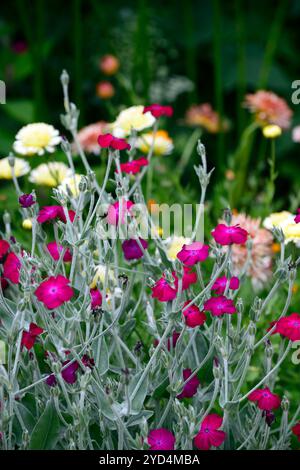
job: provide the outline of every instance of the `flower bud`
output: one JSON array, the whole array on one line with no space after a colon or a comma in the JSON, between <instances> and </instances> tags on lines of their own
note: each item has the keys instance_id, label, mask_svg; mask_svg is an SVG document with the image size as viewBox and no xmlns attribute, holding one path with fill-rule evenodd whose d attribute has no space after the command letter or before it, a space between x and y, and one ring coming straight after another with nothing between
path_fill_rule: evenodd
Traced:
<instances>
[{"instance_id":1,"label":"flower bud","mask_svg":"<svg viewBox=\"0 0 300 470\"><path fill-rule=\"evenodd\" d=\"M282 410L284 411L288 411L289 409L290 402L289 401L285 394L282 399L281 406Z\"/></svg>"},{"instance_id":2,"label":"flower bud","mask_svg":"<svg viewBox=\"0 0 300 470\"><path fill-rule=\"evenodd\" d=\"M24 219L22 223L22 227L26 230L31 230L32 228L32 220L30 219Z\"/></svg>"}]
</instances>

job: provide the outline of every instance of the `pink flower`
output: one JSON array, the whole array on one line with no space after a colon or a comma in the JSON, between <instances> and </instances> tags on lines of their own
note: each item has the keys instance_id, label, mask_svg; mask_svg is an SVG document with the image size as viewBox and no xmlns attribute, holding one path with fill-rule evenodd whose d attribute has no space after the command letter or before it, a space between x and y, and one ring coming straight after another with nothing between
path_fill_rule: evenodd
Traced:
<instances>
[{"instance_id":1,"label":"pink flower","mask_svg":"<svg viewBox=\"0 0 300 470\"><path fill-rule=\"evenodd\" d=\"M170 285L164 277L162 277L157 281L152 289L152 296L153 298L157 298L159 301L164 302L171 301L176 298L177 293L175 289L170 286Z\"/></svg>"},{"instance_id":2,"label":"pink flower","mask_svg":"<svg viewBox=\"0 0 300 470\"><path fill-rule=\"evenodd\" d=\"M260 90L253 94L247 94L245 100L245 105L251 112L255 114L256 121L262 125L273 124L277 125L283 129L289 128L291 119L293 113L287 104L285 100L276 95L275 93L263 90Z\"/></svg>"},{"instance_id":3,"label":"pink flower","mask_svg":"<svg viewBox=\"0 0 300 470\"><path fill-rule=\"evenodd\" d=\"M150 450L174 450L175 442L175 438L173 434L168 430L164 428L161 428L157 429L151 430L148 436L148 445L150 446Z\"/></svg>"},{"instance_id":4,"label":"pink flower","mask_svg":"<svg viewBox=\"0 0 300 470\"><path fill-rule=\"evenodd\" d=\"M207 245L203 245L203 244L199 242L195 242L188 245L184 244L181 250L177 255L177 257L181 262L187 266L192 266L199 262L205 261L207 258L209 254L209 246Z\"/></svg>"},{"instance_id":5,"label":"pink flower","mask_svg":"<svg viewBox=\"0 0 300 470\"><path fill-rule=\"evenodd\" d=\"M280 318L277 322L274 322L272 326L276 323L276 328L274 332L274 333L278 333L292 341L299 341L300 339L300 315L297 313L292 313L291 315L284 317Z\"/></svg>"},{"instance_id":6,"label":"pink flower","mask_svg":"<svg viewBox=\"0 0 300 470\"><path fill-rule=\"evenodd\" d=\"M196 283L197 281L197 274L191 270L193 269L184 265L183 267L182 287L182 291L187 290L190 286L191 285ZM179 282L178 278L175 272L172 272L173 278L174 276L176 290L178 290L178 286Z\"/></svg>"},{"instance_id":7,"label":"pink flower","mask_svg":"<svg viewBox=\"0 0 300 470\"><path fill-rule=\"evenodd\" d=\"M130 150L131 146L127 142L125 139L115 137L111 134L107 133L108 134L100 135L98 137L98 143L100 147L105 148L109 148L115 150Z\"/></svg>"},{"instance_id":8,"label":"pink flower","mask_svg":"<svg viewBox=\"0 0 300 470\"><path fill-rule=\"evenodd\" d=\"M38 223L42 223L47 222L51 220L58 219L65 223L66 223L66 218L63 207L59 206L44 206L39 212L37 219ZM71 222L73 222L75 217L75 213L72 209L68 211L69 217Z\"/></svg>"},{"instance_id":9,"label":"pink flower","mask_svg":"<svg viewBox=\"0 0 300 470\"><path fill-rule=\"evenodd\" d=\"M21 263L19 259L13 252L9 253L3 265L3 276L14 284L18 284L20 279L20 275Z\"/></svg>"},{"instance_id":10,"label":"pink flower","mask_svg":"<svg viewBox=\"0 0 300 470\"><path fill-rule=\"evenodd\" d=\"M297 438L300 443L300 422L298 423L294 426L292 428L292 432Z\"/></svg>"},{"instance_id":11,"label":"pink flower","mask_svg":"<svg viewBox=\"0 0 300 470\"><path fill-rule=\"evenodd\" d=\"M217 291L216 292L216 294L219 295L223 294L225 291L228 280L226 276L222 276L222 277L216 279L216 280L211 288L211 290ZM230 279L229 284L229 289L233 290L237 290L239 287L239 279L235 276Z\"/></svg>"},{"instance_id":12,"label":"pink flower","mask_svg":"<svg viewBox=\"0 0 300 470\"><path fill-rule=\"evenodd\" d=\"M142 167L147 166L148 166L149 163L147 159L143 157L141 157L141 158L123 163L120 164L121 171L126 174L134 174L138 173L141 169ZM118 169L114 171L118 172Z\"/></svg>"},{"instance_id":13,"label":"pink flower","mask_svg":"<svg viewBox=\"0 0 300 470\"><path fill-rule=\"evenodd\" d=\"M98 142L98 136L104 132L106 127L107 127L107 123L103 121L100 121L89 125L81 129L78 134L78 140L80 144L84 151L90 153L99 154L100 150ZM77 152L76 146L73 144L74 152Z\"/></svg>"},{"instance_id":14,"label":"pink flower","mask_svg":"<svg viewBox=\"0 0 300 470\"><path fill-rule=\"evenodd\" d=\"M297 214L294 219L295 223L300 223L300 208L297 209Z\"/></svg>"},{"instance_id":15,"label":"pink flower","mask_svg":"<svg viewBox=\"0 0 300 470\"><path fill-rule=\"evenodd\" d=\"M216 242L222 245L230 245L234 243L237 244L245 244L248 236L248 232L242 228L237 225L233 226L228 226L224 224L218 224L214 230L212 231L212 235Z\"/></svg>"},{"instance_id":16,"label":"pink flower","mask_svg":"<svg viewBox=\"0 0 300 470\"><path fill-rule=\"evenodd\" d=\"M120 207L121 205L122 211L121 220L121 224L125 224L125 217L126 215L130 215L131 211L130 211L132 207L134 204L131 200L127 201L123 199L122 200L120 205L119 201L118 201L113 204L109 206L108 211L107 218L107 222L111 225L118 225L119 221L119 217Z\"/></svg>"},{"instance_id":17,"label":"pink flower","mask_svg":"<svg viewBox=\"0 0 300 470\"><path fill-rule=\"evenodd\" d=\"M165 106L158 104L151 104L153 105L145 106L143 112L144 113L150 112L153 116L153 117L158 118L162 116L164 116L171 117L173 114L173 108L170 106Z\"/></svg>"},{"instance_id":18,"label":"pink flower","mask_svg":"<svg viewBox=\"0 0 300 470\"><path fill-rule=\"evenodd\" d=\"M64 249L62 245L56 245L58 244L54 241L47 244L47 249L52 258L56 261L58 261L62 252ZM72 259L72 255L69 249L66 249L63 257L63 261L66 262L70 262Z\"/></svg>"},{"instance_id":19,"label":"pink flower","mask_svg":"<svg viewBox=\"0 0 300 470\"><path fill-rule=\"evenodd\" d=\"M231 314L236 313L236 309L232 300L222 295L218 297L213 297L209 299L204 303L204 307L203 307L205 311L210 311L213 316L220 316L226 313Z\"/></svg>"},{"instance_id":20,"label":"pink flower","mask_svg":"<svg viewBox=\"0 0 300 470\"><path fill-rule=\"evenodd\" d=\"M277 395L272 393L268 387L267 387L263 389L258 389L254 391L247 396L250 401L257 402L258 409L270 411L279 407L281 403L281 398Z\"/></svg>"},{"instance_id":21,"label":"pink flower","mask_svg":"<svg viewBox=\"0 0 300 470\"><path fill-rule=\"evenodd\" d=\"M140 247L140 246L136 240L132 239L128 240L125 240L122 244L122 249L126 260L133 260L141 258L144 254ZM144 249L147 249L148 245L147 241L141 238L139 239L140 243Z\"/></svg>"},{"instance_id":22,"label":"pink flower","mask_svg":"<svg viewBox=\"0 0 300 470\"><path fill-rule=\"evenodd\" d=\"M23 331L21 342L21 345L27 348L27 350L31 350L34 345L37 337L42 334L44 330L38 326L34 323L30 323L29 330L30 331Z\"/></svg>"},{"instance_id":23,"label":"pink flower","mask_svg":"<svg viewBox=\"0 0 300 470\"><path fill-rule=\"evenodd\" d=\"M59 307L65 302L69 301L73 297L74 293L73 289L69 285L70 281L62 275L55 276L57 277L52 276L50 277L39 285L35 292L35 295L39 301L43 302L46 307L51 310Z\"/></svg>"},{"instance_id":24,"label":"pink flower","mask_svg":"<svg viewBox=\"0 0 300 470\"><path fill-rule=\"evenodd\" d=\"M186 325L192 328L203 325L206 320L206 316L204 312L200 310L197 306L193 304L186 308L186 306L191 302L189 301L188 301L184 303L183 314L185 318Z\"/></svg>"},{"instance_id":25,"label":"pink flower","mask_svg":"<svg viewBox=\"0 0 300 470\"><path fill-rule=\"evenodd\" d=\"M218 447L222 445L226 437L226 433L218 429L221 427L223 421L222 417L216 414L211 414L206 416L203 421L201 425L200 430L194 439L194 443L197 448L201 450L208 450L212 447Z\"/></svg>"},{"instance_id":26,"label":"pink flower","mask_svg":"<svg viewBox=\"0 0 300 470\"><path fill-rule=\"evenodd\" d=\"M200 382L196 374L195 376L190 379L184 386L183 391L176 397L177 399L190 398L194 396L197 392L197 390L200 384ZM183 372L183 378L185 382L192 374L192 370L190 369L184 369Z\"/></svg>"},{"instance_id":27,"label":"pink flower","mask_svg":"<svg viewBox=\"0 0 300 470\"><path fill-rule=\"evenodd\" d=\"M90 290L91 302L91 307L92 309L96 309L97 307L101 307L102 303L102 296L101 292L97 289L92 289Z\"/></svg>"},{"instance_id":28,"label":"pink flower","mask_svg":"<svg viewBox=\"0 0 300 470\"><path fill-rule=\"evenodd\" d=\"M0 242L0 262L5 257L8 252L10 248L10 244L5 240L1 239Z\"/></svg>"}]
</instances>

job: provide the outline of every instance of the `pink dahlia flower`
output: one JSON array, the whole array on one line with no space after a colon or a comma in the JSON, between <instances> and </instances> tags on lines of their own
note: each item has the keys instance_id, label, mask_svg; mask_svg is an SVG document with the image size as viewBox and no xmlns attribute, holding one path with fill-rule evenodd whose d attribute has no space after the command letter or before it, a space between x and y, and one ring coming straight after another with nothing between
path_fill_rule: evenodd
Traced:
<instances>
[{"instance_id":1,"label":"pink dahlia flower","mask_svg":"<svg viewBox=\"0 0 300 470\"><path fill-rule=\"evenodd\" d=\"M191 285L196 283L197 281L197 274L191 270L193 269L184 265L183 267L182 287L182 291L187 290L190 286ZM178 278L175 272L172 272L176 289L177 291L179 282Z\"/></svg>"},{"instance_id":2,"label":"pink dahlia flower","mask_svg":"<svg viewBox=\"0 0 300 470\"><path fill-rule=\"evenodd\" d=\"M157 299L161 302L164 302L171 301L176 298L177 292L174 288L170 286L170 285L164 277L162 277L157 281L152 289L152 297Z\"/></svg>"},{"instance_id":3,"label":"pink dahlia flower","mask_svg":"<svg viewBox=\"0 0 300 470\"><path fill-rule=\"evenodd\" d=\"M35 291L35 295L39 301L40 301L50 310L57 308L65 302L69 301L73 297L74 293L73 289L69 286L70 280L61 275L55 276L57 277L52 276L46 280L41 283Z\"/></svg>"},{"instance_id":4,"label":"pink dahlia flower","mask_svg":"<svg viewBox=\"0 0 300 470\"><path fill-rule=\"evenodd\" d=\"M142 167L147 166L148 166L149 163L147 159L143 157L140 158L136 160L132 160L125 163L121 163L120 166L122 172L126 174L134 174L138 173L141 169ZM117 168L115 171L118 172Z\"/></svg>"},{"instance_id":5,"label":"pink dahlia flower","mask_svg":"<svg viewBox=\"0 0 300 470\"><path fill-rule=\"evenodd\" d=\"M107 123L103 121L100 121L89 125L81 129L78 134L78 140L81 146L84 151L90 153L99 154L100 150L98 142L98 136L104 132L106 127L107 127ZM75 145L74 148L75 150Z\"/></svg>"},{"instance_id":6,"label":"pink dahlia flower","mask_svg":"<svg viewBox=\"0 0 300 470\"><path fill-rule=\"evenodd\" d=\"M44 330L34 323L30 323L29 330L29 331L24 330L22 335L21 344L23 346L28 350L32 349L35 343L37 337L42 334Z\"/></svg>"},{"instance_id":7,"label":"pink dahlia flower","mask_svg":"<svg viewBox=\"0 0 300 470\"><path fill-rule=\"evenodd\" d=\"M186 306L191 302L189 301L188 301L184 303L183 314L185 318L186 325L192 328L203 325L204 324L206 320L206 316L204 312L200 310L197 306L193 304L188 307Z\"/></svg>"},{"instance_id":8,"label":"pink dahlia flower","mask_svg":"<svg viewBox=\"0 0 300 470\"><path fill-rule=\"evenodd\" d=\"M60 256L64 249L62 245L56 245L58 244L54 241L47 244L47 249L53 260L58 261L60 257ZM72 255L69 249L66 249L66 250L63 257L63 261L66 262L70 262L72 259Z\"/></svg>"},{"instance_id":9,"label":"pink dahlia flower","mask_svg":"<svg viewBox=\"0 0 300 470\"><path fill-rule=\"evenodd\" d=\"M120 211L120 207L121 205L122 211L121 220L121 224L125 224L125 217L126 215L130 215L131 211L131 209L134 204L131 200L127 201L123 199L122 200L120 205L119 200L113 204L109 206L108 210L107 219L108 224L116 226L119 222Z\"/></svg>"},{"instance_id":10,"label":"pink dahlia flower","mask_svg":"<svg viewBox=\"0 0 300 470\"><path fill-rule=\"evenodd\" d=\"M1 239L0 242L0 262L7 254L10 248L10 244L5 240Z\"/></svg>"},{"instance_id":11,"label":"pink dahlia flower","mask_svg":"<svg viewBox=\"0 0 300 470\"><path fill-rule=\"evenodd\" d=\"M221 295L224 294L227 284L228 280L226 276L222 276L222 277L216 279L216 280L211 288L211 290L215 291L217 295ZM233 276L230 280L229 283L229 289L234 290L240 289L239 288L239 281L238 277Z\"/></svg>"},{"instance_id":12,"label":"pink dahlia flower","mask_svg":"<svg viewBox=\"0 0 300 470\"><path fill-rule=\"evenodd\" d=\"M284 317L280 318L277 322L272 322L274 323L270 326L272 327L275 323L276 324L276 328L274 332L274 333L278 333L292 341L299 341L300 339L300 315L297 313L292 313L291 315Z\"/></svg>"},{"instance_id":13,"label":"pink dahlia flower","mask_svg":"<svg viewBox=\"0 0 300 470\"><path fill-rule=\"evenodd\" d=\"M294 219L295 223L300 223L300 208L297 209L297 214Z\"/></svg>"},{"instance_id":14,"label":"pink dahlia flower","mask_svg":"<svg viewBox=\"0 0 300 470\"><path fill-rule=\"evenodd\" d=\"M200 430L194 439L194 443L197 448L201 450L208 450L212 447L218 447L222 445L225 440L226 436L225 432L219 429L222 425L222 421L223 421L222 417L216 414L211 414L206 416L203 421L201 425Z\"/></svg>"},{"instance_id":15,"label":"pink dahlia flower","mask_svg":"<svg viewBox=\"0 0 300 470\"><path fill-rule=\"evenodd\" d=\"M248 395L248 399L251 401L256 402L259 409L264 410L271 411L271 410L279 408L281 401L280 397L277 395L272 393L268 387L267 387L263 389L258 389L254 391Z\"/></svg>"},{"instance_id":16,"label":"pink dahlia flower","mask_svg":"<svg viewBox=\"0 0 300 470\"><path fill-rule=\"evenodd\" d=\"M121 138L114 137L112 134L106 133L108 134L100 135L98 137L98 143L100 147L105 148L109 148L113 150L130 150L131 146L130 145L125 139Z\"/></svg>"},{"instance_id":17,"label":"pink dahlia flower","mask_svg":"<svg viewBox=\"0 0 300 470\"><path fill-rule=\"evenodd\" d=\"M164 428L161 428L157 429L151 430L148 436L148 445L150 446L150 450L174 450L175 442L175 436L168 430Z\"/></svg>"},{"instance_id":18,"label":"pink dahlia flower","mask_svg":"<svg viewBox=\"0 0 300 470\"><path fill-rule=\"evenodd\" d=\"M293 433L297 438L300 443L300 422L298 423L294 426L292 427L292 431Z\"/></svg>"},{"instance_id":19,"label":"pink dahlia flower","mask_svg":"<svg viewBox=\"0 0 300 470\"><path fill-rule=\"evenodd\" d=\"M14 284L18 284L20 279L20 275L21 263L19 259L16 254L11 252L12 253L9 253L3 265L3 276Z\"/></svg>"},{"instance_id":20,"label":"pink dahlia flower","mask_svg":"<svg viewBox=\"0 0 300 470\"><path fill-rule=\"evenodd\" d=\"M145 106L143 112L144 113L149 112L151 113L153 117L158 118L162 116L172 117L173 113L173 108L170 106L165 106L158 104L151 104L153 105Z\"/></svg>"},{"instance_id":21,"label":"pink dahlia flower","mask_svg":"<svg viewBox=\"0 0 300 470\"><path fill-rule=\"evenodd\" d=\"M125 240L122 244L122 249L126 260L133 260L140 259L144 254L140 246L137 241L133 239L128 239L130 240ZM147 249L148 245L147 241L141 238L139 240L144 250Z\"/></svg>"},{"instance_id":22,"label":"pink dahlia flower","mask_svg":"<svg viewBox=\"0 0 300 470\"><path fill-rule=\"evenodd\" d=\"M205 261L207 258L209 254L209 246L207 245L203 245L203 244L199 242L195 242L188 245L184 244L181 250L177 255L177 257L184 265L188 266L192 266L199 262Z\"/></svg>"},{"instance_id":23,"label":"pink dahlia flower","mask_svg":"<svg viewBox=\"0 0 300 470\"><path fill-rule=\"evenodd\" d=\"M58 219L65 223L66 223L66 218L63 207L59 206L44 206L39 212L37 219L38 223L43 223L47 222L51 220ZM72 209L68 211L69 217L71 222L73 222L75 217L75 213Z\"/></svg>"},{"instance_id":24,"label":"pink dahlia flower","mask_svg":"<svg viewBox=\"0 0 300 470\"><path fill-rule=\"evenodd\" d=\"M184 386L183 391L176 397L177 399L190 398L194 396L197 392L197 390L200 384L200 382L196 374L195 376L190 379ZM192 370L190 369L184 369L183 372L183 378L185 382L192 374Z\"/></svg>"},{"instance_id":25,"label":"pink dahlia flower","mask_svg":"<svg viewBox=\"0 0 300 470\"><path fill-rule=\"evenodd\" d=\"M214 230L212 231L212 235L216 242L223 246L227 245L238 244L245 244L247 240L248 234L246 230L242 228L237 225L232 226L228 226L224 224L218 224Z\"/></svg>"},{"instance_id":26,"label":"pink dahlia flower","mask_svg":"<svg viewBox=\"0 0 300 470\"><path fill-rule=\"evenodd\" d=\"M102 303L102 296L101 292L97 289L92 289L90 290L91 302L91 307L92 309L96 309L97 307L101 307Z\"/></svg>"},{"instance_id":27,"label":"pink dahlia flower","mask_svg":"<svg viewBox=\"0 0 300 470\"><path fill-rule=\"evenodd\" d=\"M236 308L234 305L233 300L229 299L222 295L217 297L213 297L209 299L204 303L204 307L203 307L205 311L210 311L213 316L220 316L226 313L228 314L232 314L236 313Z\"/></svg>"},{"instance_id":28,"label":"pink dahlia flower","mask_svg":"<svg viewBox=\"0 0 300 470\"><path fill-rule=\"evenodd\" d=\"M256 119L258 123L264 126L268 124L273 124L277 125L283 129L289 128L293 112L292 111L287 104L285 100L276 95L275 93L263 90L260 90L253 94L247 94L245 100L245 106L254 114Z\"/></svg>"}]
</instances>

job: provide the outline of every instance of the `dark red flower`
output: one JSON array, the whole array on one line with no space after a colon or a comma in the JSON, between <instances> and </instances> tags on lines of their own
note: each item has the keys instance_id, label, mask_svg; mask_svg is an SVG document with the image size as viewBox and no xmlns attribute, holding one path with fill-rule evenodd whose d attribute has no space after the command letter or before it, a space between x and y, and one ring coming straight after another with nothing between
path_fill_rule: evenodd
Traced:
<instances>
[{"instance_id":1,"label":"dark red flower","mask_svg":"<svg viewBox=\"0 0 300 470\"><path fill-rule=\"evenodd\" d=\"M8 287L8 282L4 277L0 277L1 287L3 291Z\"/></svg>"},{"instance_id":2,"label":"dark red flower","mask_svg":"<svg viewBox=\"0 0 300 470\"><path fill-rule=\"evenodd\" d=\"M22 194L19 198L19 203L22 208L28 208L35 204L35 202L34 198L32 194Z\"/></svg>"},{"instance_id":3,"label":"dark red flower","mask_svg":"<svg viewBox=\"0 0 300 470\"><path fill-rule=\"evenodd\" d=\"M91 358L87 355L85 354L82 358L81 360L85 367L87 367L91 369L95 366L95 362L93 358Z\"/></svg>"},{"instance_id":4,"label":"dark red flower","mask_svg":"<svg viewBox=\"0 0 300 470\"><path fill-rule=\"evenodd\" d=\"M105 148L109 148L115 150L130 150L131 147L129 143L124 139L115 137L111 134L107 134L99 135L98 139L98 143L100 147Z\"/></svg>"},{"instance_id":5,"label":"dark red flower","mask_svg":"<svg viewBox=\"0 0 300 470\"><path fill-rule=\"evenodd\" d=\"M154 104L147 106L145 106L143 112L144 113L150 112L153 116L153 117L158 118L162 116L172 117L173 113L173 108L170 106L165 106L158 104Z\"/></svg>"},{"instance_id":6,"label":"dark red flower","mask_svg":"<svg viewBox=\"0 0 300 470\"><path fill-rule=\"evenodd\" d=\"M3 268L3 276L14 284L18 284L20 279L20 275L21 263L19 259L16 254L11 252L12 253L9 253L4 263Z\"/></svg>"},{"instance_id":7,"label":"dark red flower","mask_svg":"<svg viewBox=\"0 0 300 470\"><path fill-rule=\"evenodd\" d=\"M272 393L268 387L267 387L263 389L258 389L254 391L247 396L250 401L257 402L258 409L270 411L279 408L281 401L280 397L277 395Z\"/></svg>"},{"instance_id":8,"label":"dark red flower","mask_svg":"<svg viewBox=\"0 0 300 470\"><path fill-rule=\"evenodd\" d=\"M176 397L177 399L190 398L194 396L197 392L197 390L200 384L200 382L196 374L195 376L190 379L184 386L183 391ZM192 374L192 370L190 369L184 369L183 372L183 378L185 382Z\"/></svg>"},{"instance_id":9,"label":"dark red flower","mask_svg":"<svg viewBox=\"0 0 300 470\"><path fill-rule=\"evenodd\" d=\"M63 378L65 381L66 382L70 384L74 384L76 382L77 378L77 371L79 367L79 365L77 361L72 362L70 361L66 360L68 361L64 361L62 365L64 366L70 363L71 362L71 363L69 366L62 370L61 374Z\"/></svg>"},{"instance_id":10,"label":"dark red flower","mask_svg":"<svg viewBox=\"0 0 300 470\"><path fill-rule=\"evenodd\" d=\"M10 244L5 240L1 239L0 242L0 262L7 254L10 248Z\"/></svg>"},{"instance_id":11,"label":"dark red flower","mask_svg":"<svg viewBox=\"0 0 300 470\"><path fill-rule=\"evenodd\" d=\"M34 323L30 323L29 330L29 331L24 330L22 335L21 344L22 346L26 347L27 350L30 350L34 345L37 337L42 334L44 330Z\"/></svg>"},{"instance_id":12,"label":"dark red flower","mask_svg":"<svg viewBox=\"0 0 300 470\"><path fill-rule=\"evenodd\" d=\"M294 426L292 427L292 431L293 433L297 438L300 443L300 422L298 423Z\"/></svg>"}]
</instances>

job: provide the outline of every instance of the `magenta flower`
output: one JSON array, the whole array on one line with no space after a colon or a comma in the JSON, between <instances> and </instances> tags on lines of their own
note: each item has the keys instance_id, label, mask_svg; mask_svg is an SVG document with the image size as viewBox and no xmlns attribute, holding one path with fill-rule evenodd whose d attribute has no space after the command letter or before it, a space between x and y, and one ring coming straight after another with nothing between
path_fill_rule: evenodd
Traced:
<instances>
[{"instance_id":1,"label":"magenta flower","mask_svg":"<svg viewBox=\"0 0 300 470\"><path fill-rule=\"evenodd\" d=\"M226 276L222 276L222 277L216 279L216 280L211 288L211 290L215 291L217 295L222 295L225 291L227 283L228 280ZM237 290L239 287L239 279L234 276L230 279L229 284L229 289L233 290Z\"/></svg>"},{"instance_id":2,"label":"magenta flower","mask_svg":"<svg viewBox=\"0 0 300 470\"><path fill-rule=\"evenodd\" d=\"M10 244L5 240L1 239L0 242L0 262L7 254L10 248Z\"/></svg>"},{"instance_id":3,"label":"magenta flower","mask_svg":"<svg viewBox=\"0 0 300 470\"><path fill-rule=\"evenodd\" d=\"M73 289L69 286L70 280L61 275L55 276L57 277L52 276L46 280L41 283L35 291L35 295L39 301L43 302L46 308L50 310L57 308L65 302L69 301L73 297L74 293Z\"/></svg>"},{"instance_id":4,"label":"magenta flower","mask_svg":"<svg viewBox=\"0 0 300 470\"><path fill-rule=\"evenodd\" d=\"M148 112L149 112L154 116L152 117L158 118L162 116L172 117L173 113L173 108L170 106L165 106L158 104L154 104L147 106L145 106L143 112L144 114Z\"/></svg>"},{"instance_id":5,"label":"magenta flower","mask_svg":"<svg viewBox=\"0 0 300 470\"><path fill-rule=\"evenodd\" d=\"M14 284L18 284L20 279L20 275L21 263L19 259L16 254L11 252L12 253L9 253L3 265L3 276Z\"/></svg>"},{"instance_id":6,"label":"magenta flower","mask_svg":"<svg viewBox=\"0 0 300 470\"><path fill-rule=\"evenodd\" d=\"M122 210L121 219L121 224L125 224L125 217L126 215L130 215L131 211L131 209L134 204L131 200L127 201L123 199L122 200L120 205L119 200L113 204L110 205L108 209L107 220L108 224L116 226L119 222L120 212L120 207L121 205L121 212Z\"/></svg>"},{"instance_id":7,"label":"magenta flower","mask_svg":"<svg viewBox=\"0 0 300 470\"><path fill-rule=\"evenodd\" d=\"M299 341L300 339L300 315L297 313L292 313L291 315L284 317L280 318L277 322L272 322L271 327L272 328L276 323L276 328L274 332L274 333L278 333L292 341Z\"/></svg>"},{"instance_id":8,"label":"magenta flower","mask_svg":"<svg viewBox=\"0 0 300 470\"><path fill-rule=\"evenodd\" d=\"M35 204L35 202L34 198L32 194L24 194L19 197L19 203L22 208L28 208Z\"/></svg>"},{"instance_id":9,"label":"magenta flower","mask_svg":"<svg viewBox=\"0 0 300 470\"><path fill-rule=\"evenodd\" d=\"M280 397L277 395L272 393L268 387L267 387L263 389L258 389L254 391L248 395L248 399L251 401L256 402L259 409L269 411L279 408L281 401Z\"/></svg>"},{"instance_id":10,"label":"magenta flower","mask_svg":"<svg viewBox=\"0 0 300 470\"><path fill-rule=\"evenodd\" d=\"M292 428L292 432L297 438L300 443L300 422L298 423L294 426Z\"/></svg>"},{"instance_id":11,"label":"magenta flower","mask_svg":"<svg viewBox=\"0 0 300 470\"><path fill-rule=\"evenodd\" d=\"M70 384L74 384L76 382L77 378L77 371L79 367L79 365L77 361L72 362L67 360L68 361L63 362L63 366L64 366L71 362L71 363L69 366L62 370L61 374L63 378L65 381L66 382Z\"/></svg>"},{"instance_id":12,"label":"magenta flower","mask_svg":"<svg viewBox=\"0 0 300 470\"><path fill-rule=\"evenodd\" d=\"M148 445L150 446L150 450L174 450L175 442L175 438L173 434L168 430L164 428L161 428L157 429L151 430L148 436Z\"/></svg>"},{"instance_id":13,"label":"magenta flower","mask_svg":"<svg viewBox=\"0 0 300 470\"><path fill-rule=\"evenodd\" d=\"M131 260L140 259L143 255L144 254L140 247L140 246L136 240L132 239L128 240L125 240L122 244L122 249L126 260ZM141 238L139 239L140 243L144 249L147 249L148 245L147 241Z\"/></svg>"},{"instance_id":14,"label":"magenta flower","mask_svg":"<svg viewBox=\"0 0 300 470\"><path fill-rule=\"evenodd\" d=\"M120 164L121 171L126 174L134 174L138 173L141 169L142 167L147 166L148 166L149 163L147 159L143 157L141 157L141 158L123 163ZM114 171L118 172L118 169Z\"/></svg>"},{"instance_id":15,"label":"magenta flower","mask_svg":"<svg viewBox=\"0 0 300 470\"><path fill-rule=\"evenodd\" d=\"M226 433L218 429L221 427L223 421L222 417L216 414L211 414L206 416L203 421L201 425L200 430L194 439L194 443L197 448L201 450L208 450L212 447L218 447L222 445L226 437Z\"/></svg>"},{"instance_id":16,"label":"magenta flower","mask_svg":"<svg viewBox=\"0 0 300 470\"><path fill-rule=\"evenodd\" d=\"M100 147L105 148L109 148L115 150L130 150L131 146L127 142L125 139L115 137L111 134L107 133L108 134L99 135L98 139L98 143Z\"/></svg>"},{"instance_id":17,"label":"magenta flower","mask_svg":"<svg viewBox=\"0 0 300 470\"><path fill-rule=\"evenodd\" d=\"M207 245L203 245L203 244L199 242L195 242L188 245L184 244L181 250L177 255L177 257L184 265L188 266L192 266L199 262L205 261L207 258L209 254L209 246Z\"/></svg>"},{"instance_id":18,"label":"magenta flower","mask_svg":"<svg viewBox=\"0 0 300 470\"><path fill-rule=\"evenodd\" d=\"M197 306L193 304L186 308L186 306L191 302L189 301L188 301L184 303L183 314L185 318L186 325L192 328L203 325L204 324L206 320L206 316L204 312L200 310Z\"/></svg>"},{"instance_id":19,"label":"magenta flower","mask_svg":"<svg viewBox=\"0 0 300 470\"><path fill-rule=\"evenodd\" d=\"M62 245L56 245L58 244L54 241L47 244L47 249L53 260L58 261L62 252L64 249ZM70 262L72 259L72 255L69 249L66 249L63 257L63 261L66 262Z\"/></svg>"},{"instance_id":20,"label":"magenta flower","mask_svg":"<svg viewBox=\"0 0 300 470\"><path fill-rule=\"evenodd\" d=\"M195 376L190 379L184 386L183 391L176 397L177 399L190 398L194 396L197 392L197 390L200 384L200 382L196 374ZM183 372L183 378L185 382L192 374L192 370L190 369L184 369Z\"/></svg>"},{"instance_id":21,"label":"magenta flower","mask_svg":"<svg viewBox=\"0 0 300 470\"><path fill-rule=\"evenodd\" d=\"M242 228L237 225L233 226L228 226L224 224L218 224L214 230L212 231L212 235L216 242L222 245L241 244L245 244L248 236L248 232Z\"/></svg>"},{"instance_id":22,"label":"magenta flower","mask_svg":"<svg viewBox=\"0 0 300 470\"><path fill-rule=\"evenodd\" d=\"M38 223L44 223L49 221L52 220L58 219L65 223L66 223L66 218L63 207L59 206L44 206L39 212L37 219ZM73 222L75 217L75 213L73 210L69 210L68 212L71 222Z\"/></svg>"},{"instance_id":23,"label":"magenta flower","mask_svg":"<svg viewBox=\"0 0 300 470\"><path fill-rule=\"evenodd\" d=\"M300 223L300 208L297 209L297 214L294 219L295 223Z\"/></svg>"},{"instance_id":24,"label":"magenta flower","mask_svg":"<svg viewBox=\"0 0 300 470\"><path fill-rule=\"evenodd\" d=\"M182 291L187 290L190 286L191 285L196 283L197 281L197 274L191 270L193 269L184 265L183 267L182 287ZM175 272L172 272L176 289L177 291L179 282L178 278Z\"/></svg>"},{"instance_id":25,"label":"magenta flower","mask_svg":"<svg viewBox=\"0 0 300 470\"><path fill-rule=\"evenodd\" d=\"M162 277L157 281L152 289L152 296L153 298L157 298L160 302L164 302L171 301L176 298L177 292L175 291L177 290L170 286L170 285L164 277Z\"/></svg>"},{"instance_id":26,"label":"magenta flower","mask_svg":"<svg viewBox=\"0 0 300 470\"><path fill-rule=\"evenodd\" d=\"M30 323L29 330L29 331L24 330L22 334L21 345L25 347L26 347L27 350L31 350L35 343L37 337L42 334L44 330L34 323Z\"/></svg>"},{"instance_id":27,"label":"magenta flower","mask_svg":"<svg viewBox=\"0 0 300 470\"><path fill-rule=\"evenodd\" d=\"M101 292L97 289L92 289L90 290L91 302L91 307L93 310L97 308L97 307L101 307L102 303L102 296Z\"/></svg>"},{"instance_id":28,"label":"magenta flower","mask_svg":"<svg viewBox=\"0 0 300 470\"><path fill-rule=\"evenodd\" d=\"M233 300L229 299L222 295L218 297L213 297L209 299L204 303L204 307L203 307L205 311L210 311L213 316L220 316L226 313L231 314L236 313L236 308L234 305Z\"/></svg>"}]
</instances>

